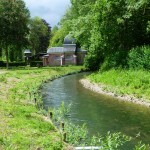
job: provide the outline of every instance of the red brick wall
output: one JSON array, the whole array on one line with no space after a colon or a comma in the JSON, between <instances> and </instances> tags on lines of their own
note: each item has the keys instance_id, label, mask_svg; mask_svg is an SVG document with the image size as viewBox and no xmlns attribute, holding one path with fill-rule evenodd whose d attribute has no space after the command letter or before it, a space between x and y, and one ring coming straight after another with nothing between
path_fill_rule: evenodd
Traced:
<instances>
[{"instance_id":1,"label":"red brick wall","mask_svg":"<svg viewBox=\"0 0 150 150\"><path fill-rule=\"evenodd\" d=\"M65 54L65 65L74 65L74 59L73 55L75 54L71 53L69 54Z\"/></svg>"},{"instance_id":2,"label":"red brick wall","mask_svg":"<svg viewBox=\"0 0 150 150\"><path fill-rule=\"evenodd\" d=\"M48 57L49 62L49 66L60 66L61 64L61 55L63 54L49 54L49 59Z\"/></svg>"}]
</instances>

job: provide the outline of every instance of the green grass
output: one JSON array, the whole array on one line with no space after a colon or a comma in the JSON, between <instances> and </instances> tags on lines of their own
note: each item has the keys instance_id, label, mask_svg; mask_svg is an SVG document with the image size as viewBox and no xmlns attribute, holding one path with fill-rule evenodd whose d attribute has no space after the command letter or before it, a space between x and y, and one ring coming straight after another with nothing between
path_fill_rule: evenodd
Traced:
<instances>
[{"instance_id":1,"label":"green grass","mask_svg":"<svg viewBox=\"0 0 150 150\"><path fill-rule=\"evenodd\" d=\"M69 67L37 68L18 68L7 71L6 73L0 74L0 132L0 149L5 150L28 150L26 149L33 150L40 148L46 150L61 150L63 147L63 143L60 134L56 130L54 126L49 122L44 120L44 118L38 105L34 103L34 97L36 97L39 105L41 102L41 96L39 93L39 88L45 82L49 79L53 79L59 76L79 71L82 67L73 66Z\"/></svg>"},{"instance_id":2,"label":"green grass","mask_svg":"<svg viewBox=\"0 0 150 150\"><path fill-rule=\"evenodd\" d=\"M119 69L117 70L113 69L108 71L103 72L99 72L91 74L88 78L93 82L98 83L102 85L104 85L104 90L112 92L119 95L125 95L127 94L133 96L137 98L141 98L145 99L150 100L150 73L149 71L137 70L123 70Z\"/></svg>"}]
</instances>

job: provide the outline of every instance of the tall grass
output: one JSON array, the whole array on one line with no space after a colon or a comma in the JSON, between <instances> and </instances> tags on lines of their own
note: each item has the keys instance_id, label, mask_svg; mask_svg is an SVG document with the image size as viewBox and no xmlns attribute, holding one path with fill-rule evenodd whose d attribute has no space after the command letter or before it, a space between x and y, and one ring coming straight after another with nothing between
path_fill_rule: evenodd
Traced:
<instances>
[{"instance_id":1,"label":"tall grass","mask_svg":"<svg viewBox=\"0 0 150 150\"><path fill-rule=\"evenodd\" d=\"M19 150L36 149L61 150L63 147L63 143L60 134L55 130L54 125L47 121L46 122L44 117L41 114L42 106L42 102L41 97L38 90L43 84L45 82L49 79L53 79L60 76L70 73L79 71L82 67L62 67L54 68L29 68L13 69L4 74L0 74L0 132L0 149L5 150L5 149L14 150Z\"/></svg>"},{"instance_id":2,"label":"tall grass","mask_svg":"<svg viewBox=\"0 0 150 150\"><path fill-rule=\"evenodd\" d=\"M104 90L110 91L120 95L125 94L133 95L134 96L138 98L143 98L149 100L150 100L150 73L149 71L139 70L128 70L116 69L112 69L112 70L101 72L94 73L89 76L88 78L93 82L98 83L104 85Z\"/></svg>"}]
</instances>

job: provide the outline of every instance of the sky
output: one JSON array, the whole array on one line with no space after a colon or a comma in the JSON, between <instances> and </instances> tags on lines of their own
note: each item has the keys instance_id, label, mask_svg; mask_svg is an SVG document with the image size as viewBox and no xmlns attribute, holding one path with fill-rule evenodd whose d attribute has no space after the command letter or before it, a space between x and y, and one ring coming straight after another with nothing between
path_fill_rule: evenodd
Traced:
<instances>
[{"instance_id":1,"label":"sky","mask_svg":"<svg viewBox=\"0 0 150 150\"><path fill-rule=\"evenodd\" d=\"M29 9L31 17L38 16L43 19L44 19L49 23L51 27L53 27L58 24L58 23L63 15L64 15L66 10L69 6L70 4L70 0L24 0L25 4L26 2L26 7Z\"/></svg>"}]
</instances>

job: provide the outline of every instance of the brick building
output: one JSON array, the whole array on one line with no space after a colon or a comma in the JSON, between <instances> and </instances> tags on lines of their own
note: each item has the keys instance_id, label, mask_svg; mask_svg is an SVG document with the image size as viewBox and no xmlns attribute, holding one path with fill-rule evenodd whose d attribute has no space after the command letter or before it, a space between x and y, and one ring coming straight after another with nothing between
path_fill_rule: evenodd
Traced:
<instances>
[{"instance_id":1,"label":"brick building","mask_svg":"<svg viewBox=\"0 0 150 150\"><path fill-rule=\"evenodd\" d=\"M84 61L85 56L87 52L86 50L83 50L79 48L77 48L76 43L74 38L70 38L69 35L64 38L64 40L63 47L52 47L47 50L47 55L44 55L43 58L43 66L55 66L72 65L82 65Z\"/></svg>"}]
</instances>

